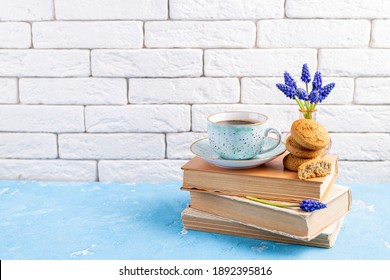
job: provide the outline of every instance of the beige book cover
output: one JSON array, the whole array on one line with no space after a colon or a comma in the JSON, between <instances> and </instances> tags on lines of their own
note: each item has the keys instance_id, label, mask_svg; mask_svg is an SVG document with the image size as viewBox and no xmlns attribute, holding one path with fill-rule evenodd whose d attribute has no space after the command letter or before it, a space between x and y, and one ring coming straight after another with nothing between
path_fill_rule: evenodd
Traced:
<instances>
[{"instance_id":1,"label":"beige book cover","mask_svg":"<svg viewBox=\"0 0 390 280\"><path fill-rule=\"evenodd\" d=\"M241 170L227 169L221 168L207 162L197 157L193 158L182 167L183 171L183 181L182 190L194 191L239 196L253 196L267 199L283 201L296 202L305 199L322 200L333 184L337 176L338 170L338 157L335 155L326 155L324 158L332 163L332 171L330 175L323 177L306 180L300 180L295 172L284 169L282 161L284 154L270 162L255 168Z\"/></svg>"},{"instance_id":2,"label":"beige book cover","mask_svg":"<svg viewBox=\"0 0 390 280\"><path fill-rule=\"evenodd\" d=\"M325 248L330 248L334 246L344 218L341 218L326 228L316 237L309 241L305 241L280 235L241 223L219 216L208 213L188 207L181 214L184 229L195 230L223 234L238 236L257 239L266 240L283 243L304 245Z\"/></svg>"},{"instance_id":3,"label":"beige book cover","mask_svg":"<svg viewBox=\"0 0 390 280\"><path fill-rule=\"evenodd\" d=\"M256 227L278 234L306 241L311 240L318 236L324 229L342 217L350 210L352 197L351 190L347 187L334 185L324 201L327 205L327 208L311 212L302 211L299 207L293 208L285 208L268 205L240 197L213 194L201 192L190 192L191 198L191 207L202 211L223 217L242 223Z\"/></svg>"}]
</instances>

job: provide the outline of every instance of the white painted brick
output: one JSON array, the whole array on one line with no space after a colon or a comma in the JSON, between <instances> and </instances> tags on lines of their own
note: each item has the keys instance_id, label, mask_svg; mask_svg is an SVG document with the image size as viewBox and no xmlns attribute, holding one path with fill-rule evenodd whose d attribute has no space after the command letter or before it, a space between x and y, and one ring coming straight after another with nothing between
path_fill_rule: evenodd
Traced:
<instances>
[{"instance_id":1,"label":"white painted brick","mask_svg":"<svg viewBox=\"0 0 390 280\"><path fill-rule=\"evenodd\" d=\"M295 101L288 98L280 91L276 87L276 83L285 83L281 74L281 78L243 78L241 82L242 91L241 100L242 103L259 104L296 104ZM350 78L323 77L323 85L333 82L336 84L335 88L323 102L322 104L347 104L352 103L353 99L354 85L354 80ZM295 79L299 87L305 88L305 84L300 80L300 76L296 76ZM311 83L309 86L309 90L311 90Z\"/></svg>"},{"instance_id":2,"label":"white painted brick","mask_svg":"<svg viewBox=\"0 0 390 280\"><path fill-rule=\"evenodd\" d=\"M0 23L0 48L29 48L31 45L31 35L30 26L28 23L16 22L13 23L9 22Z\"/></svg>"},{"instance_id":3,"label":"white painted brick","mask_svg":"<svg viewBox=\"0 0 390 280\"><path fill-rule=\"evenodd\" d=\"M339 160L354 160L352 161L360 160L371 161L386 160L390 159L390 145L387 144L390 143L390 135L385 133L366 133L362 134L356 133L331 133L332 147L330 153L339 155Z\"/></svg>"},{"instance_id":4,"label":"white painted brick","mask_svg":"<svg viewBox=\"0 0 390 280\"><path fill-rule=\"evenodd\" d=\"M109 105L109 104L116 105L127 104L127 83L125 79L117 78L22 78L19 83L20 99L21 103L28 104L78 104L87 105L96 104Z\"/></svg>"},{"instance_id":5,"label":"white painted brick","mask_svg":"<svg viewBox=\"0 0 390 280\"><path fill-rule=\"evenodd\" d=\"M1 4L0 13L0 21L28 21L45 20L49 20L53 19L53 0L2 0L0 6Z\"/></svg>"},{"instance_id":6,"label":"white painted brick","mask_svg":"<svg viewBox=\"0 0 390 280\"><path fill-rule=\"evenodd\" d=\"M129 79L129 102L132 103L214 103L237 103L240 99L240 84L238 78L174 78L170 79Z\"/></svg>"},{"instance_id":7,"label":"white painted brick","mask_svg":"<svg viewBox=\"0 0 390 280\"><path fill-rule=\"evenodd\" d=\"M378 161L374 162L360 161L339 161L339 173L337 178L337 182L341 183L350 182L367 183L382 182L390 182L390 172L387 171L390 170L390 161Z\"/></svg>"},{"instance_id":8,"label":"white painted brick","mask_svg":"<svg viewBox=\"0 0 390 280\"><path fill-rule=\"evenodd\" d=\"M185 48L189 47L212 48L249 48L254 46L256 34L256 27L254 23L249 21L163 21L165 22L158 21L156 22L149 22L145 23L145 45L148 47L160 47L164 48L181 47Z\"/></svg>"},{"instance_id":9,"label":"white painted brick","mask_svg":"<svg viewBox=\"0 0 390 280\"><path fill-rule=\"evenodd\" d=\"M390 20L374 20L372 23L372 31L371 46L374 47L378 47L389 48L390 46L390 38L389 34L390 26Z\"/></svg>"},{"instance_id":10,"label":"white painted brick","mask_svg":"<svg viewBox=\"0 0 390 280\"><path fill-rule=\"evenodd\" d=\"M0 103L5 104L19 103L18 102L18 98L17 79L7 78L0 78Z\"/></svg>"},{"instance_id":11,"label":"white painted brick","mask_svg":"<svg viewBox=\"0 0 390 280\"><path fill-rule=\"evenodd\" d=\"M386 106L342 106L332 105L324 106L318 105L317 120L323 124L330 132L390 132L390 109Z\"/></svg>"},{"instance_id":12,"label":"white painted brick","mask_svg":"<svg viewBox=\"0 0 390 280\"><path fill-rule=\"evenodd\" d=\"M389 92L390 86L390 78L358 78L356 80L355 99L354 97L355 103L362 104L390 104L390 96Z\"/></svg>"},{"instance_id":13,"label":"white painted brick","mask_svg":"<svg viewBox=\"0 0 390 280\"><path fill-rule=\"evenodd\" d=\"M342 0L344 1L336 0L329 0L325 1L321 0L286 0L286 13L288 17L299 18L386 18L390 17L390 2L381 0Z\"/></svg>"},{"instance_id":14,"label":"white painted brick","mask_svg":"<svg viewBox=\"0 0 390 280\"><path fill-rule=\"evenodd\" d=\"M174 19L195 19L199 20L212 19L248 19L271 18L282 18L284 15L284 0L223 0L225 1L217 0L170 0L170 16Z\"/></svg>"},{"instance_id":15,"label":"white painted brick","mask_svg":"<svg viewBox=\"0 0 390 280\"><path fill-rule=\"evenodd\" d=\"M309 47L317 48L338 47L354 48L355 47L366 47L369 45L371 28L371 23L367 20L323 20L319 19L315 20L294 20L262 20L258 22L258 39L257 46L264 48L277 48L300 47L306 48Z\"/></svg>"},{"instance_id":16,"label":"white painted brick","mask_svg":"<svg viewBox=\"0 0 390 280\"><path fill-rule=\"evenodd\" d=\"M283 76L284 71L289 70L292 75L300 75L302 64L307 63L310 69L316 69L317 53L316 49L279 49L275 50L267 49L251 49L247 50L205 50L205 76Z\"/></svg>"},{"instance_id":17,"label":"white painted brick","mask_svg":"<svg viewBox=\"0 0 390 280\"><path fill-rule=\"evenodd\" d=\"M2 105L0 108L0 131L21 132L83 132L84 130L83 106L46 106L24 105Z\"/></svg>"},{"instance_id":18,"label":"white painted brick","mask_svg":"<svg viewBox=\"0 0 390 280\"><path fill-rule=\"evenodd\" d=\"M390 49L323 49L319 51L319 67L323 75L336 76L383 76L390 75L390 64L387 62L390 61Z\"/></svg>"},{"instance_id":19,"label":"white painted brick","mask_svg":"<svg viewBox=\"0 0 390 280\"><path fill-rule=\"evenodd\" d=\"M143 44L143 31L142 22L120 21L101 21L97 22L43 22L33 23L33 42L35 48L142 48Z\"/></svg>"},{"instance_id":20,"label":"white painted brick","mask_svg":"<svg viewBox=\"0 0 390 280\"><path fill-rule=\"evenodd\" d=\"M120 160L101 160L99 163L99 179L103 182L120 182L145 183L178 182L182 180L182 172L181 167L188 161L184 160L130 160L126 161Z\"/></svg>"},{"instance_id":21,"label":"white painted brick","mask_svg":"<svg viewBox=\"0 0 390 280\"><path fill-rule=\"evenodd\" d=\"M207 133L200 133L191 132L187 133L171 133L167 134L167 157L170 159L189 159L195 156L190 150L191 144L200 139L207 137Z\"/></svg>"},{"instance_id":22,"label":"white painted brick","mask_svg":"<svg viewBox=\"0 0 390 280\"><path fill-rule=\"evenodd\" d=\"M89 51L85 50L0 50L0 76L25 76L29 77L36 76L64 77L69 76L90 76Z\"/></svg>"},{"instance_id":23,"label":"white painted brick","mask_svg":"<svg viewBox=\"0 0 390 280\"><path fill-rule=\"evenodd\" d=\"M165 156L165 136L162 134L125 134L117 133L115 134L63 134L59 135L59 152L60 158L67 159L163 159Z\"/></svg>"},{"instance_id":24,"label":"white painted brick","mask_svg":"<svg viewBox=\"0 0 390 280\"><path fill-rule=\"evenodd\" d=\"M22 159L51 158L57 158L57 136L54 134L23 133L0 133L0 158L18 158Z\"/></svg>"},{"instance_id":25,"label":"white painted brick","mask_svg":"<svg viewBox=\"0 0 390 280\"><path fill-rule=\"evenodd\" d=\"M193 76L200 76L202 73L202 50L161 50L151 49L149 50L93 50L91 55L92 57L92 72L94 76L114 76L137 77L170 77Z\"/></svg>"},{"instance_id":26,"label":"white painted brick","mask_svg":"<svg viewBox=\"0 0 390 280\"><path fill-rule=\"evenodd\" d=\"M167 0L141 0L143 1L135 0L56 0L56 13L57 19L70 19L81 20L106 19L111 20L116 19L120 20L135 19L166 19L168 16L168 7Z\"/></svg>"},{"instance_id":27,"label":"white painted brick","mask_svg":"<svg viewBox=\"0 0 390 280\"><path fill-rule=\"evenodd\" d=\"M88 132L171 132L190 131L190 106L186 105L130 105L128 106L92 106L86 107L86 127Z\"/></svg>"},{"instance_id":28,"label":"white painted brick","mask_svg":"<svg viewBox=\"0 0 390 280\"><path fill-rule=\"evenodd\" d=\"M299 114L297 105L293 106L283 105L251 105L237 104L223 105L220 104L216 105L192 105L192 131L201 132L207 132L207 117L212 114L220 112L229 111L248 111L257 112L268 116L268 125L276 128L282 131L289 131L291 125L294 120L298 119Z\"/></svg>"},{"instance_id":29,"label":"white painted brick","mask_svg":"<svg viewBox=\"0 0 390 280\"><path fill-rule=\"evenodd\" d=\"M0 177L3 180L36 180L59 181L97 181L97 165L96 161L56 160L32 160L4 159L0 161Z\"/></svg>"}]
</instances>

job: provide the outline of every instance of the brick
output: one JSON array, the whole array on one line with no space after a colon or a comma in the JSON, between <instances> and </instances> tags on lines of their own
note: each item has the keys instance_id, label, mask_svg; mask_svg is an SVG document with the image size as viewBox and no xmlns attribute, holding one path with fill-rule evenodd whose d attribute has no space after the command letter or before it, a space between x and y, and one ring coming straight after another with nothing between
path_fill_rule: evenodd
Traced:
<instances>
[{"instance_id":1,"label":"brick","mask_svg":"<svg viewBox=\"0 0 390 280\"><path fill-rule=\"evenodd\" d=\"M99 104L106 105L113 104L127 104L127 83L125 79L117 78L22 78L19 83L20 99L21 103L28 104L80 104L84 105Z\"/></svg>"},{"instance_id":2,"label":"brick","mask_svg":"<svg viewBox=\"0 0 390 280\"><path fill-rule=\"evenodd\" d=\"M56 0L56 15L57 19L89 20L99 19L100 20L118 20L141 19L167 19L168 15L168 5L167 0L141 0L143 1L135 0Z\"/></svg>"},{"instance_id":3,"label":"brick","mask_svg":"<svg viewBox=\"0 0 390 280\"><path fill-rule=\"evenodd\" d=\"M225 1L217 0L170 0L170 17L173 19L190 19L205 20L209 19L213 20L218 19L248 19L271 18L283 18L284 14L284 0L223 0Z\"/></svg>"},{"instance_id":4,"label":"brick","mask_svg":"<svg viewBox=\"0 0 390 280\"><path fill-rule=\"evenodd\" d=\"M21 132L19 131L28 132L83 132L84 130L83 106L46 106L24 105L2 105L0 108L0 131Z\"/></svg>"},{"instance_id":5,"label":"brick","mask_svg":"<svg viewBox=\"0 0 390 280\"><path fill-rule=\"evenodd\" d=\"M365 183L386 182L390 182L390 172L385 172L390 169L390 161L376 161L372 162L362 161L339 161L339 173L337 178L337 182L344 183L352 182Z\"/></svg>"},{"instance_id":6,"label":"brick","mask_svg":"<svg viewBox=\"0 0 390 280\"><path fill-rule=\"evenodd\" d=\"M36 180L59 181L97 181L97 165L96 161L54 160L33 160L11 159L2 159L0 162L0 177L4 180Z\"/></svg>"},{"instance_id":7,"label":"brick","mask_svg":"<svg viewBox=\"0 0 390 280\"><path fill-rule=\"evenodd\" d=\"M41 22L33 23L33 42L35 48L142 48L143 44L143 31L142 22L119 21L117 22L112 21L86 22Z\"/></svg>"},{"instance_id":8,"label":"brick","mask_svg":"<svg viewBox=\"0 0 390 280\"><path fill-rule=\"evenodd\" d=\"M53 0L1 0L0 21L28 21L49 20L53 19Z\"/></svg>"},{"instance_id":9,"label":"brick","mask_svg":"<svg viewBox=\"0 0 390 280\"><path fill-rule=\"evenodd\" d=\"M165 77L200 76L202 73L202 50L162 50L150 49L148 50L93 50L91 55L92 57L92 70L93 76L105 76L138 77Z\"/></svg>"},{"instance_id":10,"label":"brick","mask_svg":"<svg viewBox=\"0 0 390 280\"><path fill-rule=\"evenodd\" d=\"M227 105L220 104L216 105L192 105L192 131L199 132L207 132L207 117L212 114L220 112L231 111L249 111L256 112L267 115L268 119L267 124L278 129L282 131L289 131L292 122L298 118L298 105L293 106L283 105L284 106L276 105L257 105L231 104Z\"/></svg>"},{"instance_id":11,"label":"brick","mask_svg":"<svg viewBox=\"0 0 390 280\"><path fill-rule=\"evenodd\" d=\"M156 47L165 48L181 47L186 48L190 47L211 48L249 48L254 46L256 34L256 27L254 23L249 21L157 21L155 22L149 22L145 23L145 45L152 48Z\"/></svg>"},{"instance_id":12,"label":"brick","mask_svg":"<svg viewBox=\"0 0 390 280\"><path fill-rule=\"evenodd\" d=\"M390 28L390 20L373 20L372 25L372 30L371 47L388 48L390 47L390 39L388 35L388 31Z\"/></svg>"},{"instance_id":13,"label":"brick","mask_svg":"<svg viewBox=\"0 0 390 280\"><path fill-rule=\"evenodd\" d=\"M89 51L85 50L0 50L0 65L2 66L0 69L0 76L23 76L27 77L40 76L58 77L79 76L90 76Z\"/></svg>"},{"instance_id":14,"label":"brick","mask_svg":"<svg viewBox=\"0 0 390 280\"><path fill-rule=\"evenodd\" d=\"M28 159L32 159L43 158L41 159L56 158L57 156L57 136L54 134L25 133L0 133L0 158L13 158Z\"/></svg>"},{"instance_id":15,"label":"brick","mask_svg":"<svg viewBox=\"0 0 390 280\"><path fill-rule=\"evenodd\" d=\"M292 19L293 20L284 19L282 20L262 20L258 22L258 28L257 45L262 48L278 48L301 47L305 48L309 47L318 48L344 47L348 48L365 47L369 46L371 27L370 21L366 20L324 20L320 19L312 20L308 20L302 19L298 20Z\"/></svg>"},{"instance_id":16,"label":"brick","mask_svg":"<svg viewBox=\"0 0 390 280\"><path fill-rule=\"evenodd\" d=\"M169 132L190 131L190 106L186 105L131 105L129 106L91 106L86 108L86 127L88 132Z\"/></svg>"},{"instance_id":17,"label":"brick","mask_svg":"<svg viewBox=\"0 0 390 280\"><path fill-rule=\"evenodd\" d=\"M318 0L286 0L286 13L288 17L299 18L390 18L390 2L381 0L369 0L371 1L361 0L348 1L330 0L326 1Z\"/></svg>"},{"instance_id":18,"label":"brick","mask_svg":"<svg viewBox=\"0 0 390 280\"><path fill-rule=\"evenodd\" d=\"M313 49L285 49L281 50L261 49L252 49L248 50L206 50L204 55L205 65L205 76L283 76L283 71L290 70L292 75L300 76L301 66L296 67L307 62L310 69L316 69L317 51Z\"/></svg>"},{"instance_id":19,"label":"brick","mask_svg":"<svg viewBox=\"0 0 390 280\"><path fill-rule=\"evenodd\" d=\"M188 133L171 133L167 134L167 157L170 159L189 159L195 156L190 149L191 144L200 139L207 137L207 133L198 133L190 132Z\"/></svg>"},{"instance_id":20,"label":"brick","mask_svg":"<svg viewBox=\"0 0 390 280\"><path fill-rule=\"evenodd\" d=\"M330 153L339 155L339 160L350 160L357 161L361 160L368 161L375 161L386 160L390 158L390 146L385 143L390 143L390 135L385 133L366 133L362 134L356 133L331 133L332 147Z\"/></svg>"},{"instance_id":21,"label":"brick","mask_svg":"<svg viewBox=\"0 0 390 280\"><path fill-rule=\"evenodd\" d=\"M6 23L0 23L0 48L29 48L31 45L31 36L30 25L27 23L17 22L19 23L4 22Z\"/></svg>"},{"instance_id":22,"label":"brick","mask_svg":"<svg viewBox=\"0 0 390 280\"><path fill-rule=\"evenodd\" d=\"M115 134L63 134L59 135L59 152L60 158L67 159L163 159L165 156L165 136L162 134L125 134L117 133Z\"/></svg>"},{"instance_id":23,"label":"brick","mask_svg":"<svg viewBox=\"0 0 390 280\"><path fill-rule=\"evenodd\" d=\"M323 49L319 51L319 67L323 75L334 76L383 76L390 75L390 64L386 62L390 60L390 50L386 49Z\"/></svg>"},{"instance_id":24,"label":"brick","mask_svg":"<svg viewBox=\"0 0 390 280\"><path fill-rule=\"evenodd\" d=\"M388 106L345 106L330 105L326 106L318 106L317 120L323 124L331 132L386 132L386 133L390 132L390 111Z\"/></svg>"},{"instance_id":25,"label":"brick","mask_svg":"<svg viewBox=\"0 0 390 280\"><path fill-rule=\"evenodd\" d=\"M18 102L18 92L17 79L9 78L0 78L0 103L5 104L19 103Z\"/></svg>"},{"instance_id":26,"label":"brick","mask_svg":"<svg viewBox=\"0 0 390 280\"><path fill-rule=\"evenodd\" d=\"M390 96L388 93L390 86L390 78L357 78L356 81L356 86L354 99L355 103L362 104L390 104Z\"/></svg>"},{"instance_id":27,"label":"brick","mask_svg":"<svg viewBox=\"0 0 390 280\"><path fill-rule=\"evenodd\" d=\"M288 98L276 88L276 83L284 83L282 75L280 78L243 78L241 81L241 103L260 104L296 104L295 101ZM349 104L353 102L354 82L352 78L323 77L323 81L324 85L333 81L336 85L334 89L324 101L323 104ZM305 88L305 84L300 81L300 76L296 76L295 79L299 87ZM311 90L311 83L309 86L309 90Z\"/></svg>"},{"instance_id":28,"label":"brick","mask_svg":"<svg viewBox=\"0 0 390 280\"><path fill-rule=\"evenodd\" d=\"M120 182L143 183L153 183L174 182L178 182L182 180L182 170L179 168L188 161L182 160L130 160L126 161L122 160L101 160L99 163L99 179L103 182Z\"/></svg>"},{"instance_id":29,"label":"brick","mask_svg":"<svg viewBox=\"0 0 390 280\"><path fill-rule=\"evenodd\" d=\"M129 79L129 99L130 103L199 103L235 103L240 101L240 86L238 78L173 78L171 79Z\"/></svg>"}]
</instances>

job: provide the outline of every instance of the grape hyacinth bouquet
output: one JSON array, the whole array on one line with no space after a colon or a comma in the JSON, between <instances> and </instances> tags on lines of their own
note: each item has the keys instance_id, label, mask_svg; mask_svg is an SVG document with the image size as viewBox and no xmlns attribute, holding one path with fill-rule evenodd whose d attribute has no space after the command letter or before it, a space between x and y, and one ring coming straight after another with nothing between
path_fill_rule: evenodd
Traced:
<instances>
[{"instance_id":1,"label":"grape hyacinth bouquet","mask_svg":"<svg viewBox=\"0 0 390 280\"><path fill-rule=\"evenodd\" d=\"M300 108L300 110L304 112L304 117L307 119L312 119L312 112L316 110L317 104L322 102L329 94L333 89L335 87L335 83L331 83L324 86L322 86L322 79L321 72L317 71L314 75L312 83L312 88L309 93L309 84L311 80L309 69L306 63L304 63L302 69L301 79L305 84L307 89L298 88L295 81L290 74L286 70L284 73L284 84L276 84L276 87L285 94L288 98L293 99L296 101Z\"/></svg>"},{"instance_id":2,"label":"grape hyacinth bouquet","mask_svg":"<svg viewBox=\"0 0 390 280\"><path fill-rule=\"evenodd\" d=\"M246 196L247 199L261 203L274 206L277 207L287 208L298 207L303 211L307 212L311 212L322 209L328 207L323 203L318 201L312 200L304 200L299 204L284 204L266 200L261 199L250 196Z\"/></svg>"}]
</instances>

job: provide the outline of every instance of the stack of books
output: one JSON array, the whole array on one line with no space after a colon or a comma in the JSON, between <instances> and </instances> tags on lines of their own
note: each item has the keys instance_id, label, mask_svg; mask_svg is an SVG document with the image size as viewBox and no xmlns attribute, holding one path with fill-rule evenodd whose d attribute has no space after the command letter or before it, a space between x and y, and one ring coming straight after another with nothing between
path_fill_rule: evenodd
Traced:
<instances>
[{"instance_id":1,"label":"stack of books","mask_svg":"<svg viewBox=\"0 0 390 280\"><path fill-rule=\"evenodd\" d=\"M332 163L332 172L329 176L304 180L298 179L296 172L285 170L282 161L284 154L271 161L256 168L240 170L220 168L197 157L193 158L183 166L183 184L181 189L190 192L191 202L182 213L183 228L195 230L254 238L279 242L328 248L333 247L345 216L351 207L351 190L347 187L334 184L338 171L338 157L334 155L326 155L325 158ZM304 212L298 207L278 207L257 202L246 198L248 196L254 197L284 205L298 204L307 199L324 202L328 207L312 212Z\"/></svg>"}]
</instances>

